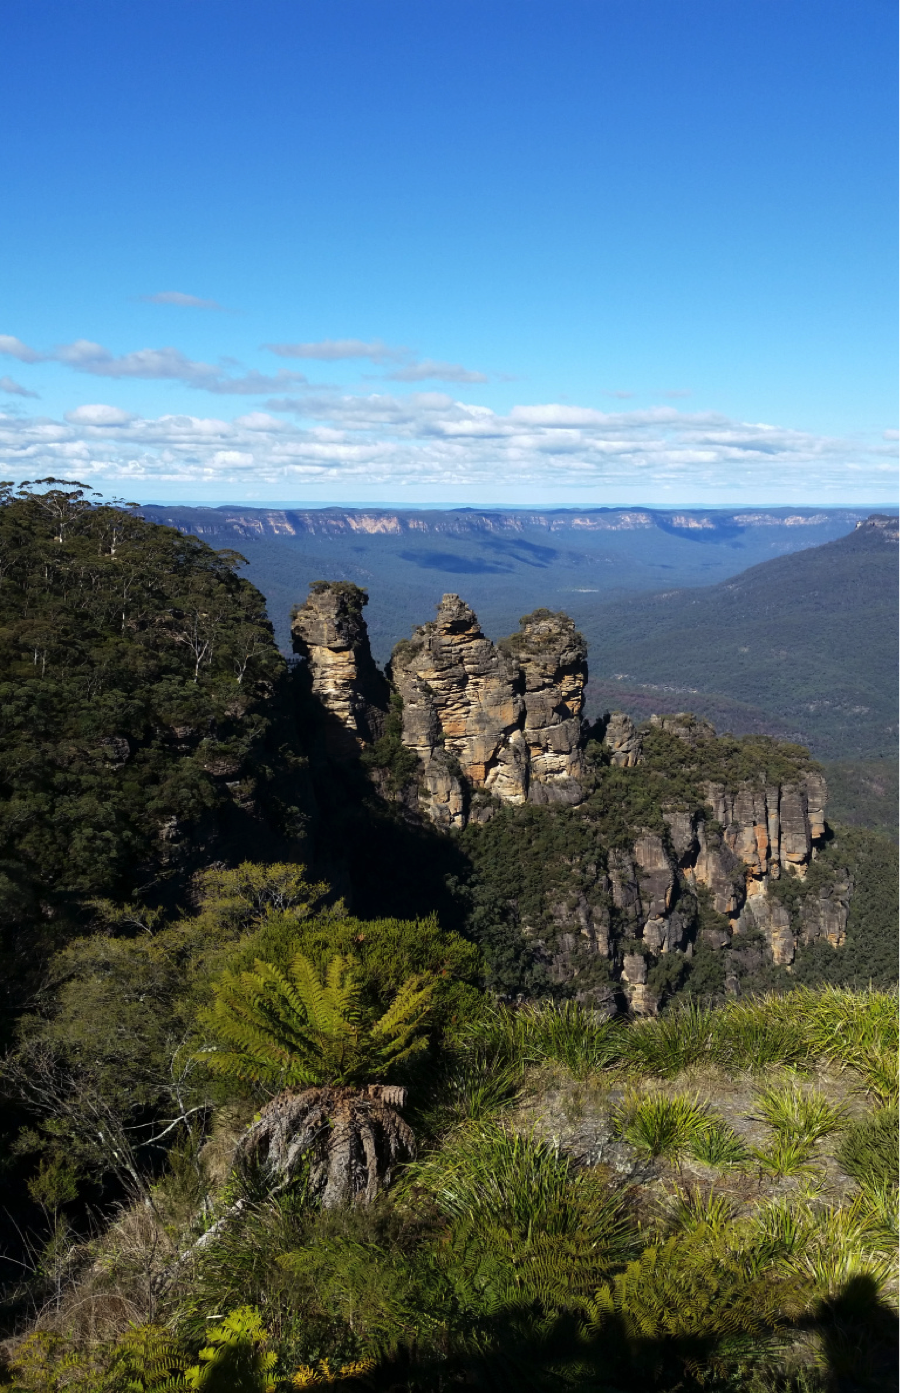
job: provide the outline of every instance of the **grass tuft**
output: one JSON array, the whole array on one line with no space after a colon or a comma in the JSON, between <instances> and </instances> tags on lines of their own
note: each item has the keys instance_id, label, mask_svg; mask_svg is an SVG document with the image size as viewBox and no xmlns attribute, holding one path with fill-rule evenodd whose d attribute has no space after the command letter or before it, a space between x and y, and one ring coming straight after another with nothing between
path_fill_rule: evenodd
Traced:
<instances>
[{"instance_id":1,"label":"grass tuft","mask_svg":"<svg viewBox=\"0 0 900 1394\"><path fill-rule=\"evenodd\" d=\"M646 1074L666 1079L675 1078L678 1074L707 1057L713 1028L714 1014L710 1009L692 1004L684 1008L670 1012L660 1017L640 1021L629 1029L624 1045L624 1056L626 1064Z\"/></svg>"},{"instance_id":2,"label":"grass tuft","mask_svg":"<svg viewBox=\"0 0 900 1394\"><path fill-rule=\"evenodd\" d=\"M637 1150L652 1157L663 1156L676 1158L691 1147L709 1125L709 1113L707 1107L696 1099L683 1094L670 1097L660 1094L642 1094L633 1093L626 1096L613 1115L614 1128L617 1134Z\"/></svg>"},{"instance_id":3,"label":"grass tuft","mask_svg":"<svg viewBox=\"0 0 900 1394\"><path fill-rule=\"evenodd\" d=\"M869 1186L891 1185L896 1187L900 1181L900 1165L898 1161L898 1130L900 1126L900 1114L895 1103L848 1125L836 1153L838 1163L847 1174L862 1185Z\"/></svg>"},{"instance_id":4,"label":"grass tuft","mask_svg":"<svg viewBox=\"0 0 900 1394\"><path fill-rule=\"evenodd\" d=\"M669 1203L669 1216L675 1229L683 1233L693 1233L705 1229L712 1235L724 1234L735 1219L735 1204L729 1197L711 1191L707 1193L694 1189L678 1189Z\"/></svg>"},{"instance_id":5,"label":"grass tuft","mask_svg":"<svg viewBox=\"0 0 900 1394\"><path fill-rule=\"evenodd\" d=\"M786 1139L792 1138L811 1145L845 1125L846 1111L843 1107L830 1104L820 1091L810 1088L805 1089L794 1079L780 1085L772 1085L758 1092L757 1105L760 1115L773 1131Z\"/></svg>"},{"instance_id":6,"label":"grass tuft","mask_svg":"<svg viewBox=\"0 0 900 1394\"><path fill-rule=\"evenodd\" d=\"M811 1051L796 1010L791 1009L789 997L769 995L745 1002L731 1003L715 1014L710 1054L715 1061L729 1071L761 1071L775 1066L802 1067L810 1061Z\"/></svg>"},{"instance_id":7,"label":"grass tuft","mask_svg":"<svg viewBox=\"0 0 900 1394\"><path fill-rule=\"evenodd\" d=\"M722 1121L712 1118L707 1127L694 1138L689 1147L690 1155L696 1160L706 1165L723 1170L743 1167L749 1162L749 1155L744 1144L731 1127Z\"/></svg>"}]
</instances>

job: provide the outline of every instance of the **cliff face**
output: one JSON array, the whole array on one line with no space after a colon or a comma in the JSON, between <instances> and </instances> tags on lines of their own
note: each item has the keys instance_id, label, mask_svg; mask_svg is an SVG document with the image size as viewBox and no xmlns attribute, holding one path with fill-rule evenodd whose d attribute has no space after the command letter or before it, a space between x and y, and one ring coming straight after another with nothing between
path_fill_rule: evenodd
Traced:
<instances>
[{"instance_id":1,"label":"cliff face","mask_svg":"<svg viewBox=\"0 0 900 1394\"><path fill-rule=\"evenodd\" d=\"M416 629L411 639L396 646L388 671L403 701L403 741L421 761L420 802L425 812L439 827L462 828L470 816L484 816L477 803L467 805L466 788L492 795L504 803L577 803L582 798L580 732L586 674L586 647L568 617L541 610L523 620L523 629L496 648L483 634L472 610L455 594L444 595L434 621Z\"/></svg>"},{"instance_id":2,"label":"cliff face","mask_svg":"<svg viewBox=\"0 0 900 1394\"><path fill-rule=\"evenodd\" d=\"M825 833L826 787L821 775L790 747L763 747L758 755L775 773L755 772L741 743L719 742L710 723L686 713L656 716L640 731L626 714L614 713L604 721L599 757L586 755L582 716L587 669L585 643L568 616L541 609L522 619L520 631L495 645L483 633L474 612L455 594L444 595L435 618L396 646L385 679L372 662L362 610L366 594L345 582L317 585L293 617L294 647L307 666L309 687L325 714L325 741L330 754L347 760L383 734L392 688L402 701L402 745L417 755L418 771L406 783L401 797L437 826L448 831L491 821L500 806L557 805L592 826L592 798L609 811L605 767L622 783L615 798L632 809L607 843L596 833L587 855L562 856L573 869L564 893L544 907L543 927L520 920L520 927L557 980L573 982L587 970L593 993L608 994L611 980L636 1013L654 1013L675 955L690 957L701 942L715 951L763 942L773 963L790 967L800 944L822 939L837 948L844 941L851 888L846 878L800 891ZM778 892L781 881L794 883L793 899Z\"/></svg>"},{"instance_id":3,"label":"cliff face","mask_svg":"<svg viewBox=\"0 0 900 1394\"><path fill-rule=\"evenodd\" d=\"M304 605L296 608L292 616L292 636L294 650L306 664L311 691L331 720L325 722L325 741L330 754L351 755L382 732L388 698L388 685L372 659L362 607L369 601L366 592L348 582L314 584Z\"/></svg>"},{"instance_id":4,"label":"cliff face","mask_svg":"<svg viewBox=\"0 0 900 1394\"><path fill-rule=\"evenodd\" d=\"M820 527L836 517L848 529L860 519L858 511L758 511L669 513L643 509L523 510L507 513L500 510L400 510L335 508L292 510L225 506L214 508L165 507L148 504L142 511L148 519L187 530L203 537L252 539L266 537L431 534L443 535L490 534L517 534L536 528L553 534L657 530L729 535L757 528L792 530Z\"/></svg>"},{"instance_id":5,"label":"cliff face","mask_svg":"<svg viewBox=\"0 0 900 1394\"><path fill-rule=\"evenodd\" d=\"M665 831L638 829L627 844L605 848L605 857L572 857L570 883L580 889L550 906L542 928L523 923L524 934L540 950L555 980L572 984L587 1001L597 997L597 972L590 966L606 960L606 979L600 977L600 999L608 995L603 981L617 982L631 1010L642 1015L656 1012L669 969L677 974L677 957L692 957L700 943L715 951L738 950L761 942L768 960L789 968L800 946L821 939L837 949L845 940L852 884L842 875L803 891L825 827L818 820L826 791L821 776L812 770L795 783L761 785L750 779L733 790L708 783L706 807L664 807ZM793 913L778 891L778 880L792 882L797 890ZM702 911L701 900L713 913Z\"/></svg>"}]
</instances>

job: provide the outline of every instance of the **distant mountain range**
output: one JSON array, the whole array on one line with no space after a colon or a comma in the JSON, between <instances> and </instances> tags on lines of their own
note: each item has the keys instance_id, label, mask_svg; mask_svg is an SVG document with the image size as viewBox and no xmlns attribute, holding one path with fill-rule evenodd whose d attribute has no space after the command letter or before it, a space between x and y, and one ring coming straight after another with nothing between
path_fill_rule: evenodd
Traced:
<instances>
[{"instance_id":1,"label":"distant mountain range","mask_svg":"<svg viewBox=\"0 0 900 1394\"><path fill-rule=\"evenodd\" d=\"M597 605L581 623L589 643L592 697L595 705L618 707L644 717L659 709L688 708L708 716L720 728L740 732L763 731L807 744L823 759L895 756L897 745L898 600L897 595L897 518L876 514L842 539L758 565L714 586L672 590Z\"/></svg>"},{"instance_id":2,"label":"distant mountain range","mask_svg":"<svg viewBox=\"0 0 900 1394\"><path fill-rule=\"evenodd\" d=\"M486 633L497 638L518 628L518 616L539 606L567 610L590 640L589 711L615 706L644 717L655 710L693 709L710 717L720 730L768 732L808 743L822 759L877 757L896 749L897 554L895 518L867 524L865 511L796 509L696 510L603 509L571 510L453 510L192 508L147 506L145 517L194 533L217 547L233 547L247 557L249 578L265 593L278 641L289 652L289 612L315 579L351 579L371 593L367 617L374 655L381 664L444 592L458 592L476 610Z\"/></svg>"},{"instance_id":3,"label":"distant mountain range","mask_svg":"<svg viewBox=\"0 0 900 1394\"><path fill-rule=\"evenodd\" d=\"M384 663L394 644L420 622L430 599L435 606L444 592L461 592L477 612L486 632L495 638L516 630L520 614L542 605L567 609L580 623L599 596L717 583L756 563L832 540L851 531L864 511L795 509L716 511L625 509L538 510L402 510L337 508L294 510L147 506L145 517L196 534L216 547L234 547L248 559L248 576L266 595L279 644L289 650L288 617L292 604L305 598L309 583L317 579L350 579L372 593L367 616L375 657Z\"/></svg>"}]
</instances>

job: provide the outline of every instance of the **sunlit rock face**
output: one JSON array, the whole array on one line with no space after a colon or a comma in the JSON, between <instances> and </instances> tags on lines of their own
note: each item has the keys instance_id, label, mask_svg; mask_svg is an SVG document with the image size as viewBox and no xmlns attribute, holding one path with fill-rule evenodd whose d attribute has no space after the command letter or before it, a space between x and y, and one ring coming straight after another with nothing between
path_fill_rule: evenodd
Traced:
<instances>
[{"instance_id":1,"label":"sunlit rock face","mask_svg":"<svg viewBox=\"0 0 900 1394\"><path fill-rule=\"evenodd\" d=\"M523 732L529 760L529 798L531 802L576 804L582 799L582 785L578 782L584 771L581 737L582 714L587 673L587 651L585 642L568 615L539 610L523 618L521 631L503 644L512 660L518 664L523 688L524 718Z\"/></svg>"},{"instance_id":2,"label":"sunlit rock face","mask_svg":"<svg viewBox=\"0 0 900 1394\"><path fill-rule=\"evenodd\" d=\"M325 742L331 754L351 755L378 736L383 729L389 694L387 682L374 663L362 609L369 599L366 592L348 582L319 583L312 586L306 602L296 608L292 616L293 649L305 665L311 691L331 719L325 723Z\"/></svg>"},{"instance_id":3,"label":"sunlit rock face","mask_svg":"<svg viewBox=\"0 0 900 1394\"><path fill-rule=\"evenodd\" d=\"M587 673L585 643L568 617L540 610L525 618L521 631L496 646L484 636L474 612L455 594L444 595L434 621L417 628L410 639L395 646L389 676L403 700L403 741L420 756L422 771L420 797L425 811L439 826L462 827L467 818L462 781L512 806L523 802L577 804L582 798L581 719Z\"/></svg>"},{"instance_id":4,"label":"sunlit rock face","mask_svg":"<svg viewBox=\"0 0 900 1394\"><path fill-rule=\"evenodd\" d=\"M638 765L642 758L642 739L630 716L621 712L613 712L606 720L602 743L608 753L610 762L613 766L629 768Z\"/></svg>"}]
</instances>

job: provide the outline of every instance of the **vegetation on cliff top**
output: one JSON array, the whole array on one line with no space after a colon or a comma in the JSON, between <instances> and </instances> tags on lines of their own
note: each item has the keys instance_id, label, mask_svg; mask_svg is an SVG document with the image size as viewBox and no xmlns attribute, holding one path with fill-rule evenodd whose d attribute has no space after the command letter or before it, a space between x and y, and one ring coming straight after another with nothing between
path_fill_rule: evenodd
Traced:
<instances>
[{"instance_id":1,"label":"vegetation on cliff top","mask_svg":"<svg viewBox=\"0 0 900 1394\"><path fill-rule=\"evenodd\" d=\"M259 593L235 572L242 559L235 553L217 553L196 539L145 521L126 509L93 501L88 490L49 479L43 492L6 491L0 503L0 837L0 918L6 925L63 926L94 897L126 894L172 876L185 855L196 867L198 849L230 816L235 829L268 798L273 819L288 833L300 830L281 785L300 755L280 725L276 693L286 674ZM271 769L273 746L281 745L281 772Z\"/></svg>"}]
</instances>

